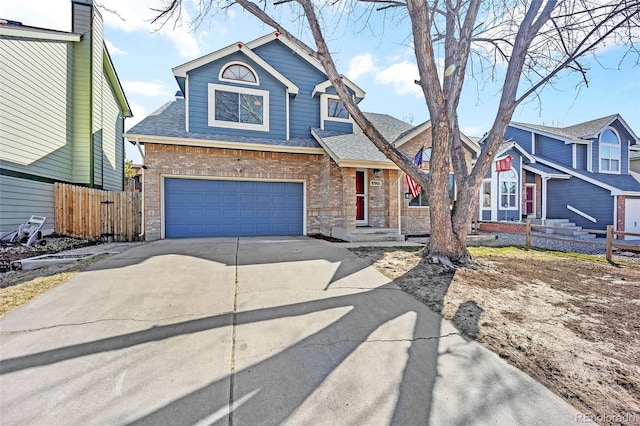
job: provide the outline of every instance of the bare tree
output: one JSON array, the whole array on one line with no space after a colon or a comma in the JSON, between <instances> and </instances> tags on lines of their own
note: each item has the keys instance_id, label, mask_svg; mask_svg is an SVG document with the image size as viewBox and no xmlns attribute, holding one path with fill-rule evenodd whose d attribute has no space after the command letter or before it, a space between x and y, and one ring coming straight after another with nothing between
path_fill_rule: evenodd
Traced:
<instances>
[{"instance_id":1,"label":"bare tree","mask_svg":"<svg viewBox=\"0 0 640 426\"><path fill-rule=\"evenodd\" d=\"M561 71L578 72L586 85L588 81L587 69L582 62L605 42L625 45L625 55L633 54L638 65L639 52L635 44L640 37L640 0L545 0L354 0L352 8L361 7L370 11L403 8L407 11L408 34L411 34L420 78L418 82L424 94L432 125L432 150L429 174L425 174L404 154L383 137L361 112L342 81L335 65L320 24L323 3L310 0L275 0L274 7L287 2L300 8L312 33L317 51L309 48L272 17L266 2L258 4L245 0L199 0L200 13L196 21L206 19L208 13L237 4L266 24L290 38L321 62L338 95L357 124L380 151L427 190L432 232L425 255L432 261L448 266L470 262L470 256L466 246L467 233L478 207L478 191L503 140L503 135L516 107L526 99L536 96L544 85L551 84ZM479 72L484 77L506 65L498 110L479 157L470 171L467 166L461 139L457 110L466 78ZM180 16L184 0L169 0L158 11L157 21L163 23ZM448 178L452 165L456 184L456 200L452 209L449 205ZM443 59L445 68L438 69L438 61ZM467 71L473 65L473 73Z\"/></svg>"}]
</instances>

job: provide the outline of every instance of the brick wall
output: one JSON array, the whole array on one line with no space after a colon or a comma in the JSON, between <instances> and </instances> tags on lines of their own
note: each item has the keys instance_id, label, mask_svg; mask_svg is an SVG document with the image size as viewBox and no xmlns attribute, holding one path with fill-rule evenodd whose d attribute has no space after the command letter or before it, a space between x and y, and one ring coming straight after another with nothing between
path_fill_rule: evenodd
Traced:
<instances>
[{"instance_id":1,"label":"brick wall","mask_svg":"<svg viewBox=\"0 0 640 426\"><path fill-rule=\"evenodd\" d=\"M615 230L621 231L625 231L625 224L626 220L625 215L626 196L617 196L617 204L615 207L617 210L617 223L613 225L615 226ZM624 239L624 236L617 236L618 239Z\"/></svg>"},{"instance_id":2,"label":"brick wall","mask_svg":"<svg viewBox=\"0 0 640 426\"><path fill-rule=\"evenodd\" d=\"M526 233L526 224L514 222L515 223L503 222L484 222L478 224L479 230L491 232L511 232Z\"/></svg>"},{"instance_id":3,"label":"brick wall","mask_svg":"<svg viewBox=\"0 0 640 426\"><path fill-rule=\"evenodd\" d=\"M147 241L161 238L161 176L186 176L235 179L242 180L262 179L269 180L293 180L304 181L306 185L307 215L306 232L310 234L323 232L322 220L330 220L330 212L327 219L327 211L331 212L323 202L322 196L327 192L327 182L339 181L339 178L328 175L323 183L322 175L323 155L278 153L225 149L155 144L147 143L145 147L145 163L148 167L145 177L145 231ZM244 169L240 173L235 170L236 164L241 164Z\"/></svg>"}]
</instances>

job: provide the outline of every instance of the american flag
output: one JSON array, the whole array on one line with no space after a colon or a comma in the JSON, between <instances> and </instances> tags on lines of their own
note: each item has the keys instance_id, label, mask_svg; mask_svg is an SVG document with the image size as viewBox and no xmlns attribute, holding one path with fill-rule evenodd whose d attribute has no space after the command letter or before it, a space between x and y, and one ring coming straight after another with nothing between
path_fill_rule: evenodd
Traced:
<instances>
[{"instance_id":1,"label":"american flag","mask_svg":"<svg viewBox=\"0 0 640 426\"><path fill-rule=\"evenodd\" d=\"M406 181L410 192L413 198L417 197L420 193L421 188L419 184L415 181L408 175L406 175ZM422 164L423 148L421 148L417 153L414 158L413 163L422 169Z\"/></svg>"}]
</instances>

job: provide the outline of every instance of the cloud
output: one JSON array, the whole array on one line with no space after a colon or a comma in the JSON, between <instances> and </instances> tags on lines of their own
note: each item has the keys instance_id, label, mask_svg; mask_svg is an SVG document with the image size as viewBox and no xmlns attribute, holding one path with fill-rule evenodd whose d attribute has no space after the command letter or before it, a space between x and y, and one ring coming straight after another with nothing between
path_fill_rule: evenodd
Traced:
<instances>
[{"instance_id":1,"label":"cloud","mask_svg":"<svg viewBox=\"0 0 640 426\"><path fill-rule=\"evenodd\" d=\"M190 24L192 19L188 9L183 9L177 21L171 19L163 26L151 23L158 13L151 9L159 6L158 0L138 0L134 2L129 0L109 0L108 9L102 9L102 14L106 25L125 32L142 31L155 34L161 37L169 39L176 49L179 55L183 57L197 57L200 53L197 37L191 30Z\"/></svg>"},{"instance_id":2,"label":"cloud","mask_svg":"<svg viewBox=\"0 0 640 426\"><path fill-rule=\"evenodd\" d=\"M126 92L138 94L146 96L166 96L168 90L163 83L157 82L129 81L123 81L122 84L123 87Z\"/></svg>"},{"instance_id":3,"label":"cloud","mask_svg":"<svg viewBox=\"0 0 640 426\"><path fill-rule=\"evenodd\" d=\"M123 50L112 44L109 40L105 39L104 41L106 45L108 52L112 55L127 55L127 52Z\"/></svg>"},{"instance_id":4,"label":"cloud","mask_svg":"<svg viewBox=\"0 0 640 426\"><path fill-rule=\"evenodd\" d=\"M368 52L354 57L349 61L349 67L347 73L347 77L352 80L355 80L362 75L372 72L376 72L378 71L375 65L375 59L372 54Z\"/></svg>"},{"instance_id":5,"label":"cloud","mask_svg":"<svg viewBox=\"0 0 640 426\"><path fill-rule=\"evenodd\" d=\"M423 95L422 91L419 85L415 84L415 80L419 80L419 72L416 64L405 61L394 64L377 72L375 79L378 84L392 85L396 93L400 95L412 94L418 97Z\"/></svg>"},{"instance_id":6,"label":"cloud","mask_svg":"<svg viewBox=\"0 0 640 426\"><path fill-rule=\"evenodd\" d=\"M417 65L405 59L394 63L386 67L381 67L376 64L381 61L368 51L367 53L355 56L350 60L347 75L350 79L355 80L367 74L374 74L374 78L376 83L384 85L391 85L395 93L399 95L414 95L420 98L423 94L419 85L414 82L419 79L419 73ZM399 56L392 58L385 58L386 61L393 60L399 60Z\"/></svg>"},{"instance_id":7,"label":"cloud","mask_svg":"<svg viewBox=\"0 0 640 426\"><path fill-rule=\"evenodd\" d=\"M470 127L466 127L462 129L461 130L462 133L469 137L477 137L481 136L486 132L485 128L478 126L472 126Z\"/></svg>"},{"instance_id":8,"label":"cloud","mask_svg":"<svg viewBox=\"0 0 640 426\"><path fill-rule=\"evenodd\" d=\"M0 1L0 17L21 22L25 25L53 29L63 31L70 31L71 27L71 3L67 0L50 0L48 1Z\"/></svg>"}]
</instances>

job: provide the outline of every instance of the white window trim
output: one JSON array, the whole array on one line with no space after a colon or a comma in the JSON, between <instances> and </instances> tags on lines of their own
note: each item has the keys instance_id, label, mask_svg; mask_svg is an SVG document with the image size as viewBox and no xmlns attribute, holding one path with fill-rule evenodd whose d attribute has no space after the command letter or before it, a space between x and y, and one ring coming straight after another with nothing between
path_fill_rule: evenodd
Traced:
<instances>
[{"instance_id":1,"label":"white window trim","mask_svg":"<svg viewBox=\"0 0 640 426\"><path fill-rule=\"evenodd\" d=\"M600 173L607 174L621 174L622 164L622 141L617 131L612 127L605 127L599 136L598 163L598 169ZM610 147L617 147L618 149L619 155L617 159L618 161L618 171L602 170L602 145ZM618 140L618 144L603 143L601 139L606 130L610 130L614 133ZM612 159L609 157L609 161Z\"/></svg>"},{"instance_id":2,"label":"white window trim","mask_svg":"<svg viewBox=\"0 0 640 426\"><path fill-rule=\"evenodd\" d=\"M208 125L212 127L218 127L227 128L269 132L269 91L241 87L221 85L210 83L208 85ZM218 90L243 94L255 95L263 97L263 124L238 123L219 120L215 120L215 90Z\"/></svg>"},{"instance_id":3,"label":"white window trim","mask_svg":"<svg viewBox=\"0 0 640 426\"><path fill-rule=\"evenodd\" d=\"M481 210L490 211L491 211L494 203L493 196L493 186L491 180L492 179L484 179L481 186L480 193L480 202ZM490 194L489 202L490 200L489 206L484 206L484 185L488 183L490 186Z\"/></svg>"},{"instance_id":4,"label":"white window trim","mask_svg":"<svg viewBox=\"0 0 640 426\"><path fill-rule=\"evenodd\" d=\"M518 178L518 174L516 170L512 166L511 170L515 175L515 202L513 206L505 207L501 204L502 199L502 195L504 195L501 190L502 187L501 184L504 180L503 179L503 172L498 172L498 206L499 210L504 211L515 211L519 210L519 194L518 187L519 189ZM507 180L510 182L513 180Z\"/></svg>"},{"instance_id":5,"label":"white window trim","mask_svg":"<svg viewBox=\"0 0 640 426\"><path fill-rule=\"evenodd\" d=\"M336 117L330 117L328 114L328 100L331 99L337 100L341 102L340 98L335 95L331 95L323 94L320 96L321 124L321 128L324 129L324 122L327 121L347 123L354 123L349 113L349 118L345 119Z\"/></svg>"},{"instance_id":6,"label":"white window trim","mask_svg":"<svg viewBox=\"0 0 640 426\"><path fill-rule=\"evenodd\" d=\"M259 79L257 72L249 65L243 62L239 61L233 61L228 63L227 63L220 69L218 78L220 81L229 82L240 84L243 84L255 86L260 86ZM239 65L245 67L250 70L253 74L257 82L251 82L240 80L225 78L223 76L224 71L229 67L235 65Z\"/></svg>"}]
</instances>

